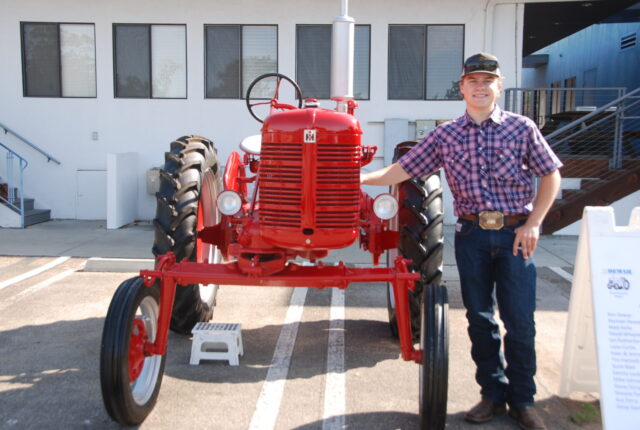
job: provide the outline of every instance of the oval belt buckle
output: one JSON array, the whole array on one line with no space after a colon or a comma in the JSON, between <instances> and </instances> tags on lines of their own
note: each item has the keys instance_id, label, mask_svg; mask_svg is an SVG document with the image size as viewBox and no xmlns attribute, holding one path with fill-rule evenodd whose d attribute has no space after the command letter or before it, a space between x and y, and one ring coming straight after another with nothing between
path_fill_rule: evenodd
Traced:
<instances>
[{"instance_id":1,"label":"oval belt buckle","mask_svg":"<svg viewBox=\"0 0 640 430\"><path fill-rule=\"evenodd\" d=\"M489 230L498 230L504 227L504 216L502 212L498 211L481 211L479 214L479 225L482 229Z\"/></svg>"}]
</instances>

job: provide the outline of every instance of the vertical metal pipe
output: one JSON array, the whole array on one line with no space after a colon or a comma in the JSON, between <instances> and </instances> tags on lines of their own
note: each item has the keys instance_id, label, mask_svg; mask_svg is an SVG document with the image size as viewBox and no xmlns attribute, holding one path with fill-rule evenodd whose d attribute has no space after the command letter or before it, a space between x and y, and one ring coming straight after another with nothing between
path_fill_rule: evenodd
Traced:
<instances>
[{"instance_id":1,"label":"vertical metal pipe","mask_svg":"<svg viewBox=\"0 0 640 430\"><path fill-rule=\"evenodd\" d=\"M346 101L353 99L354 50L355 24L355 20L347 15L347 0L342 0L342 15L334 19L332 31L332 51L331 74L331 99L337 102L337 110L346 111Z\"/></svg>"},{"instance_id":2,"label":"vertical metal pipe","mask_svg":"<svg viewBox=\"0 0 640 430\"><path fill-rule=\"evenodd\" d=\"M24 189L23 172L26 167L26 161L20 158L19 163L19 177L20 185L19 183L20 203L21 224L21 228L25 228L25 219L24 196Z\"/></svg>"},{"instance_id":3,"label":"vertical metal pipe","mask_svg":"<svg viewBox=\"0 0 640 430\"><path fill-rule=\"evenodd\" d=\"M13 156L12 152L7 152L6 158L7 160L7 200L13 205L15 204L14 199L15 199L14 194L14 187L13 180L14 182L13 165Z\"/></svg>"},{"instance_id":4,"label":"vertical metal pipe","mask_svg":"<svg viewBox=\"0 0 640 430\"><path fill-rule=\"evenodd\" d=\"M614 128L614 139L613 152L612 169L620 169L622 166L622 151L623 147L622 143L623 129L623 117L625 108L624 107L624 100L622 100L619 105L616 106L616 110Z\"/></svg>"}]
</instances>

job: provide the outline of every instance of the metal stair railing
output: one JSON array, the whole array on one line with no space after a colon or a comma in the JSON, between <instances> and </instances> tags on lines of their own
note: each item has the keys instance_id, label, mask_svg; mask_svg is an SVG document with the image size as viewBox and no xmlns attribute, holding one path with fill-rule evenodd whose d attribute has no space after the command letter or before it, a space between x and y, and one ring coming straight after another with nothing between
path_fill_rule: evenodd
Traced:
<instances>
[{"instance_id":1,"label":"metal stair railing","mask_svg":"<svg viewBox=\"0 0 640 430\"><path fill-rule=\"evenodd\" d=\"M59 165L62 163L51 155L20 135L1 123L0 122L0 127L4 132L6 134L10 134L14 136L47 158L47 162L52 161Z\"/></svg>"},{"instance_id":2,"label":"metal stair railing","mask_svg":"<svg viewBox=\"0 0 640 430\"><path fill-rule=\"evenodd\" d=\"M21 228L24 228L25 224L24 184L23 173L28 165L28 161L0 142L0 147L5 153L5 159L6 161L4 175L0 175L4 180L0 181L6 183L6 197L0 193L0 203L4 203L18 212L21 219Z\"/></svg>"},{"instance_id":3,"label":"metal stair railing","mask_svg":"<svg viewBox=\"0 0 640 430\"><path fill-rule=\"evenodd\" d=\"M592 111L612 101L623 97L626 92L626 88L620 87L581 88L568 87L561 88L509 88L505 90L505 106L506 110L527 116L535 121L540 129L548 129L552 131L556 128L574 120L586 111Z\"/></svg>"},{"instance_id":4,"label":"metal stair railing","mask_svg":"<svg viewBox=\"0 0 640 430\"><path fill-rule=\"evenodd\" d=\"M637 166L640 162L640 87L617 99L612 101L547 135L546 138L551 146L562 159L576 159L580 161L580 166L573 169L572 177L598 178L618 170Z\"/></svg>"},{"instance_id":5,"label":"metal stair railing","mask_svg":"<svg viewBox=\"0 0 640 430\"><path fill-rule=\"evenodd\" d=\"M578 178L597 178L610 177L625 169L636 168L640 165L640 87L615 99L583 111L558 112L550 117L548 121L542 124L541 130L551 146L565 164L562 176ZM519 106L508 106L512 109ZM574 117L572 122L567 120Z\"/></svg>"}]
</instances>

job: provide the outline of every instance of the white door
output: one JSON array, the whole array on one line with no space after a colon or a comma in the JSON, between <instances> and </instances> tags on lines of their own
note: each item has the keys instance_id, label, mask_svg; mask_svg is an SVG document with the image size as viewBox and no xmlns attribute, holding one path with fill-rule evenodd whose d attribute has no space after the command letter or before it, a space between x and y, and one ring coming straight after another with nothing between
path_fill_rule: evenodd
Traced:
<instances>
[{"instance_id":1,"label":"white door","mask_svg":"<svg viewBox=\"0 0 640 430\"><path fill-rule=\"evenodd\" d=\"M76 218L82 220L105 220L107 212L107 201L106 170L78 170L76 176L77 191L76 206Z\"/></svg>"}]
</instances>

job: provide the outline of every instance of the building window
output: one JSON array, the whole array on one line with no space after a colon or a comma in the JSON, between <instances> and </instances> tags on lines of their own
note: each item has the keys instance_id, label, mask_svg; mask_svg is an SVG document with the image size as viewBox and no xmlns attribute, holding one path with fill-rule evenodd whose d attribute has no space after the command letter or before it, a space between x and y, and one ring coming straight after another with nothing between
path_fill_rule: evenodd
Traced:
<instances>
[{"instance_id":1,"label":"building window","mask_svg":"<svg viewBox=\"0 0 640 430\"><path fill-rule=\"evenodd\" d=\"M417 100L456 100L460 99L458 84L460 74L462 69L464 50L464 25L389 25L388 81L388 99Z\"/></svg>"},{"instance_id":2,"label":"building window","mask_svg":"<svg viewBox=\"0 0 640 430\"><path fill-rule=\"evenodd\" d=\"M186 25L116 24L114 24L114 58L115 80L115 98L187 98L186 70Z\"/></svg>"},{"instance_id":3,"label":"building window","mask_svg":"<svg viewBox=\"0 0 640 430\"><path fill-rule=\"evenodd\" d=\"M21 23L23 71L23 94L27 97L96 97L96 69L95 36L94 24L34 23Z\"/></svg>"},{"instance_id":4,"label":"building window","mask_svg":"<svg viewBox=\"0 0 640 430\"><path fill-rule=\"evenodd\" d=\"M248 87L255 78L263 74L278 71L277 26L273 25L205 25L206 98L244 98ZM255 88L252 92L252 97L257 98L263 97L270 98L275 90L275 80L263 81L261 88Z\"/></svg>"},{"instance_id":5,"label":"building window","mask_svg":"<svg viewBox=\"0 0 640 430\"><path fill-rule=\"evenodd\" d=\"M332 25L298 25L296 37L296 80L302 91L304 98L312 97L319 99L330 99ZM370 25L356 25L354 37L354 73L353 94L355 99L366 100L370 99Z\"/></svg>"}]
</instances>

